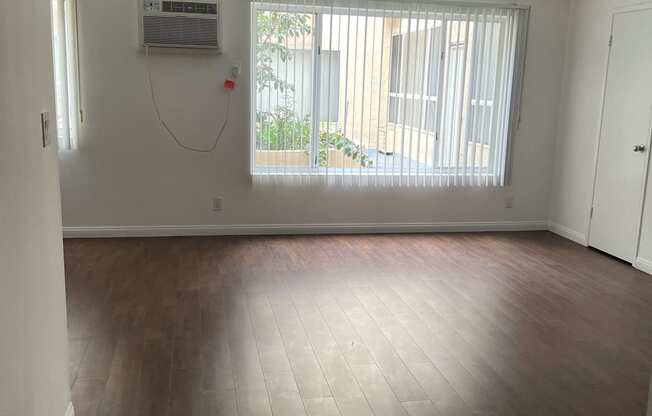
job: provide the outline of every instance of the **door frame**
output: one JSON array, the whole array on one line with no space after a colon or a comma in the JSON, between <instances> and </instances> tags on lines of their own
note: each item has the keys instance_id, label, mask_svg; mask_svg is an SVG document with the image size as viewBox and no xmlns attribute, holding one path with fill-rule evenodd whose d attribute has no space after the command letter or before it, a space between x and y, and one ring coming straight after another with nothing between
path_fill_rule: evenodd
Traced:
<instances>
[{"instance_id":1,"label":"door frame","mask_svg":"<svg viewBox=\"0 0 652 416\"><path fill-rule=\"evenodd\" d=\"M592 191L589 214L589 226L586 240L587 246L591 247L591 234L593 223L593 209L595 201L599 159L605 113L607 88L609 79L609 71L612 53L611 42L614 32L615 19L617 15L621 14L652 10L652 0L648 0L629 5L621 6L614 8L611 14L608 50L604 73L602 93L600 105L600 112L599 123L593 162L594 167ZM648 128L649 133L647 140L647 155L645 159L642 186L639 203L640 213L638 217L635 238L635 247L633 255L633 265L637 264L640 247L641 233L645 208L645 203L649 178L648 172L649 172L652 149L652 116ZM652 114L652 106L650 109Z\"/></svg>"}]
</instances>

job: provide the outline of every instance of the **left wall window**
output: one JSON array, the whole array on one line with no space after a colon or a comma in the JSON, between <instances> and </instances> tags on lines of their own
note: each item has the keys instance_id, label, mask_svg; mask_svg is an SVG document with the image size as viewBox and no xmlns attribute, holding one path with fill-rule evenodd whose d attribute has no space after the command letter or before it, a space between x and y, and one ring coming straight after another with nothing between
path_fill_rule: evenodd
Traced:
<instances>
[{"instance_id":1,"label":"left wall window","mask_svg":"<svg viewBox=\"0 0 652 416\"><path fill-rule=\"evenodd\" d=\"M55 87L57 134L59 149L63 150L76 149L78 141L78 131L82 115L79 94L79 76L78 53L77 24L77 9L76 0L51 0L52 14L52 33Z\"/></svg>"}]
</instances>

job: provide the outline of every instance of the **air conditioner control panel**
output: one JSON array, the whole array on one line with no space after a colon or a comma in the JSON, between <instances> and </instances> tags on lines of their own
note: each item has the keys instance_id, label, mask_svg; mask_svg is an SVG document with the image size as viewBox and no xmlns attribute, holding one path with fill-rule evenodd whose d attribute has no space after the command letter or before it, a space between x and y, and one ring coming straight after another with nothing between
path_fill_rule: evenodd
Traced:
<instances>
[{"instance_id":1,"label":"air conditioner control panel","mask_svg":"<svg viewBox=\"0 0 652 416\"><path fill-rule=\"evenodd\" d=\"M213 2L178 1L156 0L144 0L144 12L161 13L200 14L216 15L218 11L217 3Z\"/></svg>"}]
</instances>

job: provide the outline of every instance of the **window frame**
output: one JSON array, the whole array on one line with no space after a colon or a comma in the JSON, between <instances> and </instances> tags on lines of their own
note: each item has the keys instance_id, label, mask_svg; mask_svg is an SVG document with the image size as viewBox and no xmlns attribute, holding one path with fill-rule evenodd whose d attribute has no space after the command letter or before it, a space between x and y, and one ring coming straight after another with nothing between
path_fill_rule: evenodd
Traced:
<instances>
[{"instance_id":1,"label":"window frame","mask_svg":"<svg viewBox=\"0 0 652 416\"><path fill-rule=\"evenodd\" d=\"M397 33L391 35L392 39L390 61L390 65L394 65L395 61L394 39L399 37L399 57L397 62L398 68L395 73L393 68L390 68L389 75L389 80L388 105L387 112L388 122L401 129L405 128L415 130L423 131L437 135L437 120L434 120L433 131L428 128L429 121L427 116L428 112L428 106L434 104L436 109L435 114L440 104L439 94L443 88L443 79L441 76L441 65L443 65L443 56L438 59L439 67L431 64L428 73L423 75L429 80L422 83L425 90L421 94L415 93L401 92L402 88L407 89L407 86L403 86L401 78L404 70L404 53L405 33ZM406 123L401 123L401 120L405 121L402 111L406 106L400 104L404 100L417 100L421 101L421 105L412 109L419 111L423 116L417 126ZM430 29L426 28L420 31L410 32L415 34L427 32L427 44L426 48L428 56L432 57L434 33L436 28ZM433 74L437 76L437 95L430 95L428 90L431 85L430 82ZM392 98L397 100L396 121L392 121L391 100ZM398 85L398 92L391 91L394 83ZM440 51L444 41L444 35L446 31L442 30L442 43L439 47ZM446 24L447 20L443 18L442 27ZM398 80L393 80L394 73L398 78Z\"/></svg>"},{"instance_id":2,"label":"window frame","mask_svg":"<svg viewBox=\"0 0 652 416\"><path fill-rule=\"evenodd\" d=\"M347 15L346 10L351 11L350 7L337 7L321 5L282 4L262 1L252 1L250 11L251 36L250 51L252 66L250 100L250 152L249 171L252 176L278 176L280 170L286 171L287 167L269 166L256 166L256 105L256 59L257 33L256 14L261 11L271 11L309 14L314 16L314 22L312 47L313 53L313 94L314 98L310 114L320 114L318 94L320 87L321 54L322 18L324 14L335 15ZM519 27L517 35L522 37L515 40L516 50L513 59L513 78L504 81L519 87L516 91L513 87L509 104L512 108L504 117L508 119L508 136L504 142L505 149L495 149L495 156L503 162L504 167L490 160L488 167L465 167L464 169L472 169L482 177L491 177L502 176L503 182L511 170L510 150L513 141L512 126L512 119L516 120L516 126L520 125L521 109L529 26L529 8L525 7L495 4L498 8L527 10L524 28ZM381 170L350 168L332 168L319 166L319 129L320 117L312 117L311 152L309 156L310 166L302 167L292 166L290 175L309 176L323 176L336 169L343 176L395 177L399 175L419 174L418 168L409 169L385 167ZM451 18L442 18L442 36L441 62L445 69L450 47L447 42L448 26L450 22L464 22L466 15L453 13ZM438 96L425 95L422 106L425 115L428 103L435 103L437 110L437 125L442 119L442 104L440 97L446 76L446 70L439 70ZM405 12L398 10L383 10L365 9L367 17L406 18ZM455 176L460 174L460 166L455 167L438 165L432 167L427 176ZM469 95L469 108L474 106L490 108L494 112L494 101L487 99L477 99ZM405 95L407 99L420 99L420 94L388 93L388 107L390 97L404 98L399 95ZM424 130L427 126L415 127L394 123L398 127L404 127L414 130ZM490 143L482 143L474 139L467 143L485 144L493 143L494 137L488 137ZM440 127L436 127L434 133L438 141L441 136ZM428 35L428 48L432 41L432 34ZM388 82L391 75L391 62L390 64ZM427 117L423 117L423 122L427 123ZM490 8L492 4L487 4L485 8ZM408 19L417 18L411 15ZM433 160L438 160L436 154ZM471 82L477 81L472 78Z\"/></svg>"}]
</instances>

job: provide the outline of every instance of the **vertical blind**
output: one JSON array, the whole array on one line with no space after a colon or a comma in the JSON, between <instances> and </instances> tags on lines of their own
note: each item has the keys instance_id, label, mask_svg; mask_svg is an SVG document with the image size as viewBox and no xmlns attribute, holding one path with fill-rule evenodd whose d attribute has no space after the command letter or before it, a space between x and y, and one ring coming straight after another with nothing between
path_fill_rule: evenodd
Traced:
<instances>
[{"instance_id":1,"label":"vertical blind","mask_svg":"<svg viewBox=\"0 0 652 416\"><path fill-rule=\"evenodd\" d=\"M77 15L76 0L51 0L52 12L52 30L55 88L57 135L59 149L73 149L77 147L78 133L78 128L81 116L79 93L79 71L77 51Z\"/></svg>"},{"instance_id":2,"label":"vertical blind","mask_svg":"<svg viewBox=\"0 0 652 416\"><path fill-rule=\"evenodd\" d=\"M529 9L512 6L484 5L480 6L444 5L428 2L353 0L259 0L252 2L252 59L256 66L252 74L252 129L251 173L260 180L288 180L367 184L389 186L503 186L507 183L511 140L518 126Z\"/></svg>"}]
</instances>

